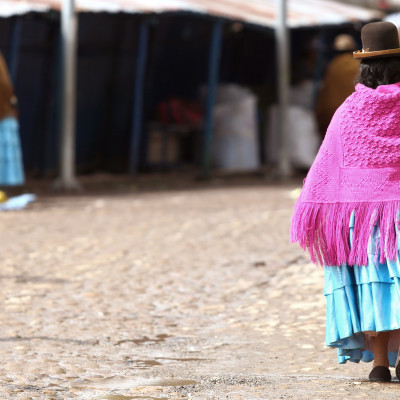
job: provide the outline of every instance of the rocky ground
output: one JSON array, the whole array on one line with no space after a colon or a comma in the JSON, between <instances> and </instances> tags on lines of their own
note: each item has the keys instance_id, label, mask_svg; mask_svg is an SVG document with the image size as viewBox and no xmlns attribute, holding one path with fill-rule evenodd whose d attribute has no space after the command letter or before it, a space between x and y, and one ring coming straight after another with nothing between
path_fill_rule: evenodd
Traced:
<instances>
[{"instance_id":1,"label":"rocky ground","mask_svg":"<svg viewBox=\"0 0 400 400\"><path fill-rule=\"evenodd\" d=\"M371 383L366 380L371 364L337 366L335 351L324 347L324 306L322 270L310 264L307 257L297 246L289 244L288 233L292 206L300 181L274 186L258 179L257 183L234 185L197 184L187 188L144 190L133 187L116 190L87 192L77 196L59 196L39 194L39 201L25 211L1 213L1 277L0 399L104 399L115 400L138 399L147 400L176 399L326 399L365 398L394 399L400 395L399 381L388 384Z\"/></svg>"}]
</instances>

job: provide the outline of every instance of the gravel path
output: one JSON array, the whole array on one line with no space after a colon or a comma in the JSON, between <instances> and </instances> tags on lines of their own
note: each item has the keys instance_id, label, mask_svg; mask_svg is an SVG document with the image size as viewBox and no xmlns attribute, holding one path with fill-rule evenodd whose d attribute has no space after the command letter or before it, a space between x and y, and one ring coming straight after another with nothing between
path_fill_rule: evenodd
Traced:
<instances>
[{"instance_id":1,"label":"gravel path","mask_svg":"<svg viewBox=\"0 0 400 400\"><path fill-rule=\"evenodd\" d=\"M0 239L2 248L0 332L0 399L151 399L326 399L365 398L394 399L400 395L399 382L384 385L365 381L371 365L337 365L335 351L324 347L324 307L322 270L313 266L299 248L288 243L288 231L293 203L292 192L299 184L272 186L260 184L256 186L204 188L155 192L132 191L128 193L63 197L39 196L39 201L26 211L1 213L2 228Z\"/></svg>"}]
</instances>

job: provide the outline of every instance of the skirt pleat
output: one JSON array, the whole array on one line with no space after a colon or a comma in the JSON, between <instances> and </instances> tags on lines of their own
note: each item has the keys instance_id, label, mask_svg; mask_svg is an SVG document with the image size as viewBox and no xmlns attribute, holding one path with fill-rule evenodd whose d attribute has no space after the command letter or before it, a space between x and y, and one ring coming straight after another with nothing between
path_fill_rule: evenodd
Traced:
<instances>
[{"instance_id":1,"label":"skirt pleat","mask_svg":"<svg viewBox=\"0 0 400 400\"><path fill-rule=\"evenodd\" d=\"M399 257L394 261L387 260L384 264L379 262L379 255L375 250L375 244L379 238L379 230L374 228L369 245L368 266L351 266L347 265L337 266L328 266L324 268L325 276L325 283L324 292L326 300L326 345L337 349L339 363L344 363L348 361L357 362L363 361L368 362L374 359L372 338L379 332L390 331L388 356L390 365L394 366L400 342L400 264ZM354 219L353 214L350 224L350 236L352 240Z\"/></svg>"}]
</instances>

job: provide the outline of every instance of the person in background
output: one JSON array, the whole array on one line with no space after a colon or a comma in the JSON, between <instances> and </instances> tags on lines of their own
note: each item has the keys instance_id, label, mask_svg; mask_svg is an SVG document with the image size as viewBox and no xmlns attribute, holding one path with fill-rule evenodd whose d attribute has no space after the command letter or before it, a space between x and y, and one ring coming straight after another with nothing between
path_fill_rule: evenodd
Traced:
<instances>
[{"instance_id":1,"label":"person in background","mask_svg":"<svg viewBox=\"0 0 400 400\"><path fill-rule=\"evenodd\" d=\"M19 133L18 115L17 106L17 99L14 92L6 63L0 52L0 187L9 186L16 186L23 185L25 181Z\"/></svg>"},{"instance_id":2,"label":"person in background","mask_svg":"<svg viewBox=\"0 0 400 400\"><path fill-rule=\"evenodd\" d=\"M354 91L355 85L355 79L359 72L360 61L353 58L352 51L356 49L356 44L353 38L349 35L345 34L341 34L336 37L334 43L334 48L339 54L333 58L327 68L325 76L316 103L316 114L319 132L324 137L330 122L336 110L350 94Z\"/></svg>"}]
</instances>

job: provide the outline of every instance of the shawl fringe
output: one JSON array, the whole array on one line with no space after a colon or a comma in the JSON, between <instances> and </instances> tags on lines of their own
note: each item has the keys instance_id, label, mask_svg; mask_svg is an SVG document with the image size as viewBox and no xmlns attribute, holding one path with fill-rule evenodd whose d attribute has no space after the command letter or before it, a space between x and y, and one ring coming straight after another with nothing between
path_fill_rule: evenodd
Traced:
<instances>
[{"instance_id":1,"label":"shawl fringe","mask_svg":"<svg viewBox=\"0 0 400 400\"><path fill-rule=\"evenodd\" d=\"M379 228L380 234L376 244L376 249L379 256L379 262L383 263L386 259L396 260L398 256L398 237L400 201L386 201L388 202L330 203L298 202L295 206L290 233L290 239L292 243L298 242L303 249L309 251L313 263L329 266L339 266L344 264L353 265L368 265L368 250L370 238L375 225ZM355 214L352 246L350 244L350 234L349 223L353 210Z\"/></svg>"}]
</instances>

